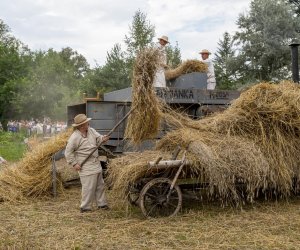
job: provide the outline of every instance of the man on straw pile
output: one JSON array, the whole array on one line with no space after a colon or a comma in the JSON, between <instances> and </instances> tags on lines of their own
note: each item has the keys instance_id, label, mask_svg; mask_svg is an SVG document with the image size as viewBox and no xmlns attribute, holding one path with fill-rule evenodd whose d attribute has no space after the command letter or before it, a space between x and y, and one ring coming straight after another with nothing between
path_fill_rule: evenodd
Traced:
<instances>
[{"instance_id":1,"label":"man on straw pile","mask_svg":"<svg viewBox=\"0 0 300 250\"><path fill-rule=\"evenodd\" d=\"M82 213L91 211L91 206L94 199L96 200L97 208L106 210L109 209L106 199L104 190L105 188L102 172L102 168L99 159L98 150L95 151L83 166L80 165L93 150L102 142L106 142L109 138L109 136L101 135L94 129L89 127L89 122L92 118L87 118L85 114L78 114L74 119L74 124L72 124L74 131L68 141L65 152L65 156L68 163L73 166L74 170L79 172L80 179L82 186L82 196L80 210Z\"/></svg>"},{"instance_id":2,"label":"man on straw pile","mask_svg":"<svg viewBox=\"0 0 300 250\"><path fill-rule=\"evenodd\" d=\"M214 90L216 86L216 81L215 76L214 67L213 63L211 59L209 59L209 55L211 54L207 49L203 49L199 54L201 54L202 60L206 65L207 63L208 68L207 75L208 79L207 80L207 89L210 90Z\"/></svg>"},{"instance_id":3,"label":"man on straw pile","mask_svg":"<svg viewBox=\"0 0 300 250\"><path fill-rule=\"evenodd\" d=\"M163 36L157 39L159 40L158 43L156 45L157 48L160 52L160 60L154 79L153 86L156 87L166 87L165 72L164 72L167 67L167 60L165 46L169 43L168 38L167 36Z\"/></svg>"}]
</instances>

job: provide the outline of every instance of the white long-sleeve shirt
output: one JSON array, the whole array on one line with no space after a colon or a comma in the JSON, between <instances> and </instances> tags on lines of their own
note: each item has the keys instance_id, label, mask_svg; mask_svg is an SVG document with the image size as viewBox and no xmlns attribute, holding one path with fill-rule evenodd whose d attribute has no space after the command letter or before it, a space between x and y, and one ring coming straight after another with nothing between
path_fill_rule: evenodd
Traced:
<instances>
[{"instance_id":1,"label":"white long-sleeve shirt","mask_svg":"<svg viewBox=\"0 0 300 250\"><path fill-rule=\"evenodd\" d=\"M80 165L87 156L99 145L102 140L103 136L99 134L96 130L92 128L88 128L87 135L85 138L77 128L70 137L67 144L65 152L65 156L68 163L73 166L78 163ZM102 170L98 156L98 151L97 149L86 162L82 167L78 174L81 176L85 176L100 173Z\"/></svg>"},{"instance_id":2,"label":"white long-sleeve shirt","mask_svg":"<svg viewBox=\"0 0 300 250\"><path fill-rule=\"evenodd\" d=\"M212 90L214 90L216 86L216 81L215 76L214 67L213 63L211 59L207 58L208 59L202 60L208 67L207 76L208 77L207 82L207 89Z\"/></svg>"},{"instance_id":3,"label":"white long-sleeve shirt","mask_svg":"<svg viewBox=\"0 0 300 250\"><path fill-rule=\"evenodd\" d=\"M153 85L155 87L166 87L166 83L164 69L164 65L168 64L167 63L167 58L166 53L165 46L163 46L158 42L157 44L156 42L156 47L160 52L159 64L157 70L155 74Z\"/></svg>"}]
</instances>

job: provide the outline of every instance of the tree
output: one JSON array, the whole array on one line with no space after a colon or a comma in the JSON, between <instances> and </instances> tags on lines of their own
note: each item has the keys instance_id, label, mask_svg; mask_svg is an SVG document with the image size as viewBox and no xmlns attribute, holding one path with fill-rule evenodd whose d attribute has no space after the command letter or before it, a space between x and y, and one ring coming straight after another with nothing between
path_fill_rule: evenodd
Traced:
<instances>
[{"instance_id":1,"label":"tree","mask_svg":"<svg viewBox=\"0 0 300 250\"><path fill-rule=\"evenodd\" d=\"M293 9L282 0L275 1L271 0L252 0L249 13L241 15L240 16L237 22L240 31L237 32L235 36L236 45L240 47L240 52L236 60L241 64L242 80L243 82L247 82L255 80L262 81L277 81L280 79L285 79L290 77L290 53L289 44L293 38L299 38L299 33L297 33L297 28L300 24L300 19L293 14Z\"/></svg>"},{"instance_id":2,"label":"tree","mask_svg":"<svg viewBox=\"0 0 300 250\"><path fill-rule=\"evenodd\" d=\"M129 28L129 36L125 35L125 39L124 41L127 47L127 57L130 61L131 60L136 57L137 53L143 49L144 48L150 45L155 35L155 26L150 23L147 19L147 15L138 10L134 15L133 18L132 24Z\"/></svg>"},{"instance_id":3,"label":"tree","mask_svg":"<svg viewBox=\"0 0 300 250\"><path fill-rule=\"evenodd\" d=\"M78 67L76 57L82 59L82 62L86 62L84 58L71 50L69 49L64 49L60 52L57 52L50 48L47 52L39 51L33 53L33 64L30 68L28 75L23 79L17 83L16 88L17 91L12 101L12 105L15 111L15 117L22 118L42 118L45 116L55 119L64 119L66 116L66 107L71 101L75 101L79 99L79 95L78 88L81 84L84 78L82 67ZM73 53L64 53L67 51L72 52ZM74 57L70 55L77 55Z\"/></svg>"},{"instance_id":4,"label":"tree","mask_svg":"<svg viewBox=\"0 0 300 250\"><path fill-rule=\"evenodd\" d=\"M126 47L125 51L122 51L120 44L115 44L111 51L107 53L106 62L103 67L98 67L89 74L90 80L85 86L88 92L94 93L97 91L109 91L129 87L132 79L133 67L134 61L139 51L140 51L146 47L154 45L152 42L155 35L155 27L147 19L147 15L138 10L134 15L131 26L129 26L129 34L125 36L124 40ZM168 46L167 51L168 63L173 67L177 66L181 61L181 57L180 50L177 42L175 47Z\"/></svg>"},{"instance_id":5,"label":"tree","mask_svg":"<svg viewBox=\"0 0 300 250\"><path fill-rule=\"evenodd\" d=\"M89 65L85 57L72 49L73 48L67 47L65 48L63 48L59 53L60 56L66 67L70 67L74 70L71 71L75 74L74 77L78 79L83 78L89 69Z\"/></svg>"},{"instance_id":6,"label":"tree","mask_svg":"<svg viewBox=\"0 0 300 250\"><path fill-rule=\"evenodd\" d=\"M175 68L176 67L182 62L181 57L181 52L178 45L178 43L176 40L176 45L174 46L168 45L170 46L166 46L167 59L167 63L171 68Z\"/></svg>"},{"instance_id":7,"label":"tree","mask_svg":"<svg viewBox=\"0 0 300 250\"><path fill-rule=\"evenodd\" d=\"M81 86L81 90L86 93L90 95L94 95L98 92L102 92L101 93L118 89L127 88L130 84L130 75L126 58L125 53L121 49L121 44L115 44L111 51L107 53L106 62L105 66L98 66L94 69L90 71L86 78L86 80Z\"/></svg>"},{"instance_id":8,"label":"tree","mask_svg":"<svg viewBox=\"0 0 300 250\"><path fill-rule=\"evenodd\" d=\"M23 44L13 36L10 33L9 27L0 19L0 119L6 120L14 116L14 110L11 103L16 94L17 90L17 83L21 81L28 73L28 69L31 63L31 53L29 49Z\"/></svg>"},{"instance_id":9,"label":"tree","mask_svg":"<svg viewBox=\"0 0 300 250\"><path fill-rule=\"evenodd\" d=\"M235 87L235 82L237 78L238 70L235 66L234 61L234 56L235 52L233 48L233 40L228 32L225 32L223 36L223 40L219 40L217 52L215 54L215 60L214 60L216 79L217 85L219 89L234 89Z\"/></svg>"}]
</instances>

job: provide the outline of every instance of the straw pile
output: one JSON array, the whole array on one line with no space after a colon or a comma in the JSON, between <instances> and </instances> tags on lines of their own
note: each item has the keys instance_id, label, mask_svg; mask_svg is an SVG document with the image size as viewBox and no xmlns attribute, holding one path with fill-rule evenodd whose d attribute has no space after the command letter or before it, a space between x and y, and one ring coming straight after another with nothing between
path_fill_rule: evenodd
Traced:
<instances>
[{"instance_id":1,"label":"straw pile","mask_svg":"<svg viewBox=\"0 0 300 250\"><path fill-rule=\"evenodd\" d=\"M58 151L66 146L66 143L72 131L70 130L56 136L33 148L32 151L26 153L22 160L15 166L11 166L4 169L0 172L0 200L11 201L15 201L29 197L39 197L49 195L52 189L51 156ZM62 182L58 183L58 188L62 189Z\"/></svg>"},{"instance_id":2,"label":"straw pile","mask_svg":"<svg viewBox=\"0 0 300 250\"><path fill-rule=\"evenodd\" d=\"M176 78L184 74L186 74L194 72L206 73L207 71L207 65L204 63L198 60L186 60L176 68L174 69L166 70L165 73L166 80L171 80Z\"/></svg>"},{"instance_id":3,"label":"straw pile","mask_svg":"<svg viewBox=\"0 0 300 250\"><path fill-rule=\"evenodd\" d=\"M132 85L132 108L133 110L128 119L125 133L125 137L131 140L133 143L138 144L142 141L146 139L150 139L155 137L159 129L161 117L161 104L156 95L153 86L153 84L155 73L159 64L159 50L152 48L147 48L140 52L136 59L134 66Z\"/></svg>"},{"instance_id":4,"label":"straw pile","mask_svg":"<svg viewBox=\"0 0 300 250\"><path fill-rule=\"evenodd\" d=\"M123 195L127 196L126 192L129 186L139 179L145 176L154 175L158 171L148 168L148 162L154 160L160 156L164 158L170 158L170 154L166 152L154 151L149 150L141 153L140 152L130 153L122 157L117 158L112 160L108 167L109 176L108 177L107 182L112 183L115 191L124 198Z\"/></svg>"},{"instance_id":5,"label":"straw pile","mask_svg":"<svg viewBox=\"0 0 300 250\"><path fill-rule=\"evenodd\" d=\"M289 82L283 82L277 85L265 83L259 84L244 92L225 112L197 121L178 115L172 121L172 116L168 115L168 122L177 128L161 139L156 150L169 153L178 145L187 150L190 166L184 172L183 178L189 178L205 180L208 185L208 194L210 198L217 197L224 201L233 201L238 204L245 200L252 201L261 192L265 193L267 198L271 196L286 197L290 195L295 177L299 180L300 172L300 86ZM134 182L133 178L142 176L148 167L144 163L143 154L136 158L133 157L126 162L120 174L125 176L122 181L126 182L123 186ZM116 177L118 175L112 165L110 170ZM242 190L235 184L244 183ZM139 168L132 168L133 165L139 165ZM149 151L145 157L148 160ZM120 176L114 179L122 180ZM126 176L133 176L129 180ZM153 151L154 156L157 151Z\"/></svg>"}]
</instances>

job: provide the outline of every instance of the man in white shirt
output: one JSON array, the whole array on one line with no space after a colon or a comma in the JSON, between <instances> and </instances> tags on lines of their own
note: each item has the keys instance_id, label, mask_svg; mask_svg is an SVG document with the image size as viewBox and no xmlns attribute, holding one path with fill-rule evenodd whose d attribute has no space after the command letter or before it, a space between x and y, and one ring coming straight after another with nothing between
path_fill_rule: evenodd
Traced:
<instances>
[{"instance_id":1,"label":"man in white shirt","mask_svg":"<svg viewBox=\"0 0 300 250\"><path fill-rule=\"evenodd\" d=\"M211 59L209 59L209 55L211 54L208 50L204 49L198 54L201 54L202 60L206 65L207 63L208 68L207 75L208 79L207 80L207 89L210 90L214 90L216 86L216 81L215 76L214 67L213 63Z\"/></svg>"},{"instance_id":2,"label":"man in white shirt","mask_svg":"<svg viewBox=\"0 0 300 250\"><path fill-rule=\"evenodd\" d=\"M87 212L91 211L92 202L95 200L98 208L103 210L109 209L105 195L105 187L102 172L102 168L98 156L98 150L94 151L95 148L102 142L106 142L109 138L109 136L101 135L94 129L88 126L91 118L87 118L85 114L80 114L74 117L74 124L72 124L74 131L68 141L65 152L65 156L68 163L72 166L75 171L78 171L82 187L82 196L80 210L82 212ZM89 158L84 165L80 165L93 150L94 152Z\"/></svg>"},{"instance_id":3,"label":"man in white shirt","mask_svg":"<svg viewBox=\"0 0 300 250\"><path fill-rule=\"evenodd\" d=\"M165 47L169 42L167 36L163 36L157 39L160 41L156 44L157 49L160 51L160 56L159 63L154 79L153 86L156 87L166 87L165 73L164 72L166 66L167 68L167 59Z\"/></svg>"}]
</instances>

